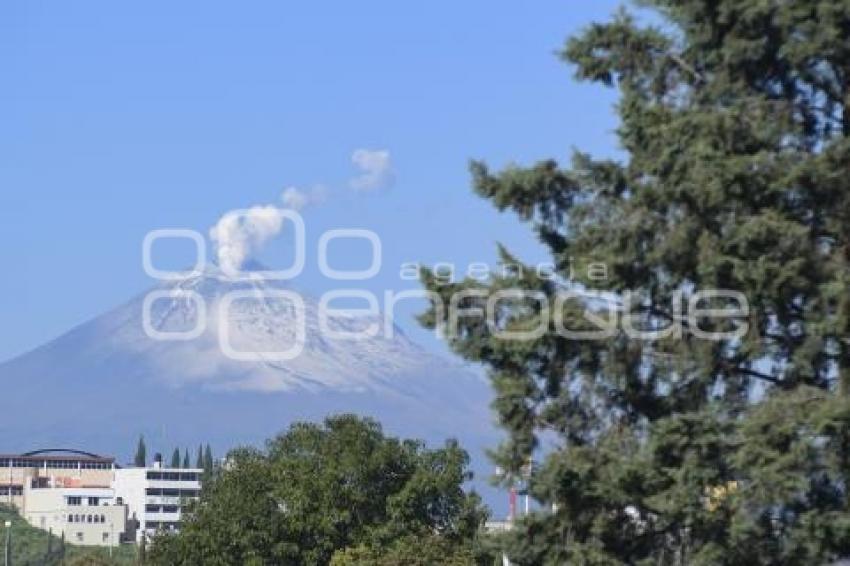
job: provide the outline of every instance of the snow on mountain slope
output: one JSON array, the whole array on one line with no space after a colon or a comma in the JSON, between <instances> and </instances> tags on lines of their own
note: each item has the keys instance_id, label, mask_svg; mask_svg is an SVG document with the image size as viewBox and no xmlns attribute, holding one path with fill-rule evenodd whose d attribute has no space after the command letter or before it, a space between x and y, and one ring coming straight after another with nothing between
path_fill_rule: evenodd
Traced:
<instances>
[{"instance_id":1,"label":"snow on mountain slope","mask_svg":"<svg viewBox=\"0 0 850 566\"><path fill-rule=\"evenodd\" d=\"M203 272L159 287L171 295L151 303L149 324L155 332L185 332L195 328L200 312L192 293L197 293L206 306L207 324L201 334L192 340L154 340L144 332L143 317L145 294L74 329L39 348L0 365L0 447L5 451L30 449L47 444L77 446L123 455L140 432L167 445L163 449L209 441L222 448L261 440L285 428L292 420L318 420L331 413L350 412L373 416L394 433L436 441L451 436L459 438L479 460L482 446L493 445L494 434L489 411L490 390L480 377L417 346L398 329L358 341L330 337L319 330L318 301L303 295L303 311L285 300L257 295L292 290L280 283L261 280L235 281L225 279L212 265ZM225 356L220 345L221 329L227 332L231 346L239 352L284 350L292 344L299 313L304 318L306 332L303 352L292 360L277 360L264 356L251 362ZM331 317L328 325L336 330L361 328L368 324L384 324L382 315L367 318ZM250 297L234 301L223 320L218 310L227 292L242 291Z\"/></svg>"},{"instance_id":2,"label":"snow on mountain slope","mask_svg":"<svg viewBox=\"0 0 850 566\"><path fill-rule=\"evenodd\" d=\"M405 392L410 384L404 378L418 373L437 370L459 370L442 359L428 353L412 342L390 321L387 328L382 316L328 316L327 327L334 332L354 332L372 326L378 331L376 336L363 339L340 338L321 331L317 300L297 292L304 303L299 309L289 299L273 297L276 292L294 292L282 283L255 278L245 281L229 281L214 267L208 267L204 273L162 286L163 290L176 293L176 297L161 298L151 304L150 326L158 333L175 333L191 331L198 322L199 302L190 298L190 293L197 293L206 307L206 328L198 338L181 342L154 340L143 332L142 308L138 300L132 301L113 315L115 332L110 332L109 348L142 355L155 361L160 371L159 378L171 380L173 386L191 381L212 389L275 391L332 389L336 391L386 391ZM270 352L254 362L225 356L221 341L221 332L226 330L227 341L237 353ZM302 353L291 359L277 360L273 354L294 347L298 324L305 328ZM232 302L226 314L221 311L226 293L238 291L248 296ZM179 367L179 374L170 370Z\"/></svg>"}]
</instances>

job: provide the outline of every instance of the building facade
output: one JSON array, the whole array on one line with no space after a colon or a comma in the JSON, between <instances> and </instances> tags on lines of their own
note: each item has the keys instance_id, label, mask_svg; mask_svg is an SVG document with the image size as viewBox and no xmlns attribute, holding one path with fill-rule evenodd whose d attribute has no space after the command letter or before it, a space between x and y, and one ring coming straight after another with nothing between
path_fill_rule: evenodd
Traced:
<instances>
[{"instance_id":1,"label":"building facade","mask_svg":"<svg viewBox=\"0 0 850 566\"><path fill-rule=\"evenodd\" d=\"M79 487L37 487L25 486L21 514L32 525L51 532L57 536L64 536L67 541L73 544L92 546L115 546L122 542L127 523L127 507L116 500L113 488Z\"/></svg>"},{"instance_id":2,"label":"building facade","mask_svg":"<svg viewBox=\"0 0 850 566\"><path fill-rule=\"evenodd\" d=\"M137 541L160 530L171 531L178 530L184 508L191 501L199 497L202 469L164 469L158 456L152 467L121 468L114 459L76 450L48 449L17 455L0 455L0 503L10 504L33 526L51 531L58 536L64 535L69 544L109 546L125 541Z\"/></svg>"},{"instance_id":3,"label":"building facade","mask_svg":"<svg viewBox=\"0 0 850 566\"><path fill-rule=\"evenodd\" d=\"M154 462L153 467L116 469L114 485L116 496L127 506L129 521L134 532L130 534L138 541L144 536L150 537L158 531L178 531L185 507L200 496L202 469L195 468L185 469L163 468L158 462Z\"/></svg>"},{"instance_id":4,"label":"building facade","mask_svg":"<svg viewBox=\"0 0 850 566\"><path fill-rule=\"evenodd\" d=\"M82 451L59 449L45 449L18 455L0 454L0 501L21 510L24 503L24 491L26 486L39 487L85 487L110 488L116 467L114 458L104 457Z\"/></svg>"}]
</instances>

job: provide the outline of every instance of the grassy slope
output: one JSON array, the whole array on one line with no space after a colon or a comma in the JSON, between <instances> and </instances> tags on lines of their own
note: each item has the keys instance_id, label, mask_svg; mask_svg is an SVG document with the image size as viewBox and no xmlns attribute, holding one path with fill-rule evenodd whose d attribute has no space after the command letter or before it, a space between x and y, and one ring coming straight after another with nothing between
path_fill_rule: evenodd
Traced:
<instances>
[{"instance_id":1,"label":"grassy slope","mask_svg":"<svg viewBox=\"0 0 850 566\"><path fill-rule=\"evenodd\" d=\"M59 564L58 560L43 562L47 547L48 533L40 529L31 526L13 510L6 505L0 504L0 562L2 560L6 537L5 521L12 520L12 566L31 566L40 565L51 566ZM69 566L99 565L120 566L135 564L136 558L136 548L132 545L121 545L113 550L113 559L109 560L109 553L107 548L98 548L74 546L66 542L65 563ZM52 548L55 550L60 548L60 538L52 536Z\"/></svg>"}]
</instances>

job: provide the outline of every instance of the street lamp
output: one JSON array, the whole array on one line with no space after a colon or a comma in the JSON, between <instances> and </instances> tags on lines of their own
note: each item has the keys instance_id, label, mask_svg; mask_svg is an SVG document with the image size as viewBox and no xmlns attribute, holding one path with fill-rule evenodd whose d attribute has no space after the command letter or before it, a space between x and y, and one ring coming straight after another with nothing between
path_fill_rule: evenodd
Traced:
<instances>
[{"instance_id":1,"label":"street lamp","mask_svg":"<svg viewBox=\"0 0 850 566\"><path fill-rule=\"evenodd\" d=\"M9 566L11 559L11 529L12 523L10 520L6 520L4 525L6 529L6 535L4 557L5 558L4 563L5 566Z\"/></svg>"}]
</instances>

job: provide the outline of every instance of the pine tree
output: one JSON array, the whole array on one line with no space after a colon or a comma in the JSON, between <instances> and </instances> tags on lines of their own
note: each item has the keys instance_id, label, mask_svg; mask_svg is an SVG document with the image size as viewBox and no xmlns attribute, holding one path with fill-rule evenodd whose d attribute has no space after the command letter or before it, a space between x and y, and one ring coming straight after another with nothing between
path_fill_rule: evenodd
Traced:
<instances>
[{"instance_id":1,"label":"pine tree","mask_svg":"<svg viewBox=\"0 0 850 566\"><path fill-rule=\"evenodd\" d=\"M188 448L184 448L184 453L182 465L183 468L186 469L190 468L190 459L189 455Z\"/></svg>"},{"instance_id":2,"label":"pine tree","mask_svg":"<svg viewBox=\"0 0 850 566\"><path fill-rule=\"evenodd\" d=\"M666 25L644 27L623 11L608 23L594 25L567 42L561 57L575 66L577 78L617 89L621 161L576 153L566 168L553 160L493 172L481 162L471 164L474 190L501 210L512 210L531 227L551 255L554 277L499 249L507 268L485 282L470 279L448 285L434 272L425 272L424 285L441 296L421 318L427 326L446 326L453 299L465 314L444 332L456 353L487 366L496 395L493 406L509 437L495 455L510 482L546 434L559 440L530 478L531 493L548 512L520 521L509 536L508 553L519 564L817 564L850 555L850 187L850 7L842 1L649 0ZM474 313L499 300L490 321ZM529 331L529 339L505 339L504 331ZM592 301L575 291L601 291ZM524 296L495 294L502 290L522 290ZM709 314L699 309L722 309L724 314Z\"/></svg>"},{"instance_id":3,"label":"pine tree","mask_svg":"<svg viewBox=\"0 0 850 566\"><path fill-rule=\"evenodd\" d=\"M139 439L135 456L134 461L134 465L137 467L145 467L147 462L146 457L146 447L143 436L140 436Z\"/></svg>"},{"instance_id":4,"label":"pine tree","mask_svg":"<svg viewBox=\"0 0 850 566\"><path fill-rule=\"evenodd\" d=\"M175 448L172 454L171 463L170 467L175 469L180 468L180 462L181 464L180 456L180 452L178 448Z\"/></svg>"}]
</instances>

